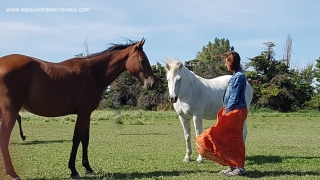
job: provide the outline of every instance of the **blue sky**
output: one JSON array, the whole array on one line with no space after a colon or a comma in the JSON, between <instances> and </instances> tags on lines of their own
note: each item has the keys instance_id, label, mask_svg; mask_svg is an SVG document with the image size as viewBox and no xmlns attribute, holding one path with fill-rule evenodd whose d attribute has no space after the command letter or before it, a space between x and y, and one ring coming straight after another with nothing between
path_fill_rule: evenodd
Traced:
<instances>
[{"instance_id":1,"label":"blue sky","mask_svg":"<svg viewBox=\"0 0 320 180\"><path fill-rule=\"evenodd\" d=\"M100 52L108 47L109 43L125 43L123 37L133 40L141 40L144 36L146 40L144 49L152 65L165 60L168 55L184 61L195 59L197 52L201 52L203 46L207 45L209 41L213 42L215 37L229 39L230 43L241 56L244 62L248 62L247 57L251 58L259 54L265 47L263 42L272 42L276 44L275 50L277 60L282 58L287 37L290 33L292 40L292 65L296 68L301 68L310 63L314 63L320 56L320 1L316 0L293 1L289 0L196 0L164 0L154 1L146 0L124 1L96 0L58 0L54 1L42 0L14 0L1 2L0 13L0 56L15 53L24 54L52 62L59 62L83 52L85 39L87 38L90 53ZM25 8L70 8L79 12L22 12ZM8 8L18 8L19 12L8 12ZM81 8L88 8L90 12L80 12Z\"/></svg>"}]
</instances>

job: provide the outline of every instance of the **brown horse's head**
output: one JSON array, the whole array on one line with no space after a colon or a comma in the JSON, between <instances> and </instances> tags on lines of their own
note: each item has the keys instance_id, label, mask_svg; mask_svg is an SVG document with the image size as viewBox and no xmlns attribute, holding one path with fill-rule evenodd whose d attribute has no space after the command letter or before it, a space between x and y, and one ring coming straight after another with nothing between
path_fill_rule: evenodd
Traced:
<instances>
[{"instance_id":1,"label":"brown horse's head","mask_svg":"<svg viewBox=\"0 0 320 180\"><path fill-rule=\"evenodd\" d=\"M126 69L137 78L140 82L144 84L144 88L150 89L153 85L154 81L154 75L147 56L143 50L143 46L145 42L145 41L144 37L142 40L133 45L126 64Z\"/></svg>"}]
</instances>

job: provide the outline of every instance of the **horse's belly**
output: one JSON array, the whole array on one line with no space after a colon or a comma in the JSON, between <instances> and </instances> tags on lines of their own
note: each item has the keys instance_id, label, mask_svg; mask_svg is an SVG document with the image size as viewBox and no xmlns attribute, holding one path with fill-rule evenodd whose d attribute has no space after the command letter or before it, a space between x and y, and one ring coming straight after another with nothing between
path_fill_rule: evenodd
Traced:
<instances>
[{"instance_id":1,"label":"horse's belly","mask_svg":"<svg viewBox=\"0 0 320 180\"><path fill-rule=\"evenodd\" d=\"M211 111L203 113L203 119L209 120L216 119L217 115L217 112L213 111Z\"/></svg>"},{"instance_id":2,"label":"horse's belly","mask_svg":"<svg viewBox=\"0 0 320 180\"><path fill-rule=\"evenodd\" d=\"M49 117L54 117L63 116L71 114L76 114L76 111L71 109L64 109L56 108L56 109L46 106L44 106L40 108L28 107L27 105L23 105L23 108L32 113L40 116Z\"/></svg>"},{"instance_id":3,"label":"horse's belly","mask_svg":"<svg viewBox=\"0 0 320 180\"><path fill-rule=\"evenodd\" d=\"M179 115L184 117L188 119L192 119L193 115L194 116L200 115L198 114L201 113L203 119L211 120L216 118L218 112L221 108L222 107L222 103L211 103L204 105L206 106L198 105L195 103L188 103L182 102L178 102L173 104L175 110ZM211 102L216 102L214 101L213 101Z\"/></svg>"},{"instance_id":4,"label":"horse's belly","mask_svg":"<svg viewBox=\"0 0 320 180\"><path fill-rule=\"evenodd\" d=\"M218 103L214 104L210 104L205 107L203 113L203 119L212 120L212 119L216 119L217 115L217 114L222 107L222 103Z\"/></svg>"},{"instance_id":5,"label":"horse's belly","mask_svg":"<svg viewBox=\"0 0 320 180\"><path fill-rule=\"evenodd\" d=\"M75 114L76 112L74 105L67 100L63 102L60 102L56 96L55 100L50 98L46 99L44 99L30 98L23 103L23 108L30 112L40 116L53 117L62 116L70 114Z\"/></svg>"}]
</instances>

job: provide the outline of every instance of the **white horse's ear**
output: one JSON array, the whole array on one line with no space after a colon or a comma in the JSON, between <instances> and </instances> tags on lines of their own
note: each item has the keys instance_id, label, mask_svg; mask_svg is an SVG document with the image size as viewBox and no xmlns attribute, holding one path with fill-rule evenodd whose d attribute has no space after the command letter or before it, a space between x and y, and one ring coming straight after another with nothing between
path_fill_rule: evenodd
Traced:
<instances>
[{"instance_id":1,"label":"white horse's ear","mask_svg":"<svg viewBox=\"0 0 320 180\"><path fill-rule=\"evenodd\" d=\"M170 67L168 63L166 63L166 68L169 72L170 68Z\"/></svg>"},{"instance_id":2,"label":"white horse's ear","mask_svg":"<svg viewBox=\"0 0 320 180\"><path fill-rule=\"evenodd\" d=\"M182 69L183 65L180 61L178 65L178 66L180 70Z\"/></svg>"}]
</instances>

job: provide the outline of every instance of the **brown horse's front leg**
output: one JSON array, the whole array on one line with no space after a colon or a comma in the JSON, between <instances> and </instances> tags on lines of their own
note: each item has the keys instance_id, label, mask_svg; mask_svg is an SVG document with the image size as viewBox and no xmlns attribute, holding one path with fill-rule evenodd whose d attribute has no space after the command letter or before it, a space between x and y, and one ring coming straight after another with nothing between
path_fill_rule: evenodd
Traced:
<instances>
[{"instance_id":1,"label":"brown horse's front leg","mask_svg":"<svg viewBox=\"0 0 320 180\"><path fill-rule=\"evenodd\" d=\"M75 164L76 157L79 144L80 144L80 133L77 132L76 129L75 129L73 137L73 141L72 148L69 161L68 166L68 167L71 171L71 178L76 178L80 177L79 174L76 169Z\"/></svg>"},{"instance_id":2,"label":"brown horse's front leg","mask_svg":"<svg viewBox=\"0 0 320 180\"><path fill-rule=\"evenodd\" d=\"M90 119L91 113L82 113L85 112L81 110L82 114L78 114L73 137L73 143L72 150L70 155L69 164L69 168L71 171L71 176L72 178L76 178L80 177L76 169L75 164L75 163L77 152L80 142L82 143L83 148L82 165L85 167L88 174L93 174L93 170L91 168L89 164L88 157L89 134L90 123Z\"/></svg>"},{"instance_id":3,"label":"brown horse's front leg","mask_svg":"<svg viewBox=\"0 0 320 180\"><path fill-rule=\"evenodd\" d=\"M82 150L82 164L84 168L85 166L86 170L86 174L94 174L94 172L90 166L89 164L88 155L89 136L89 128L90 124L89 123L88 128L81 136Z\"/></svg>"}]
</instances>

